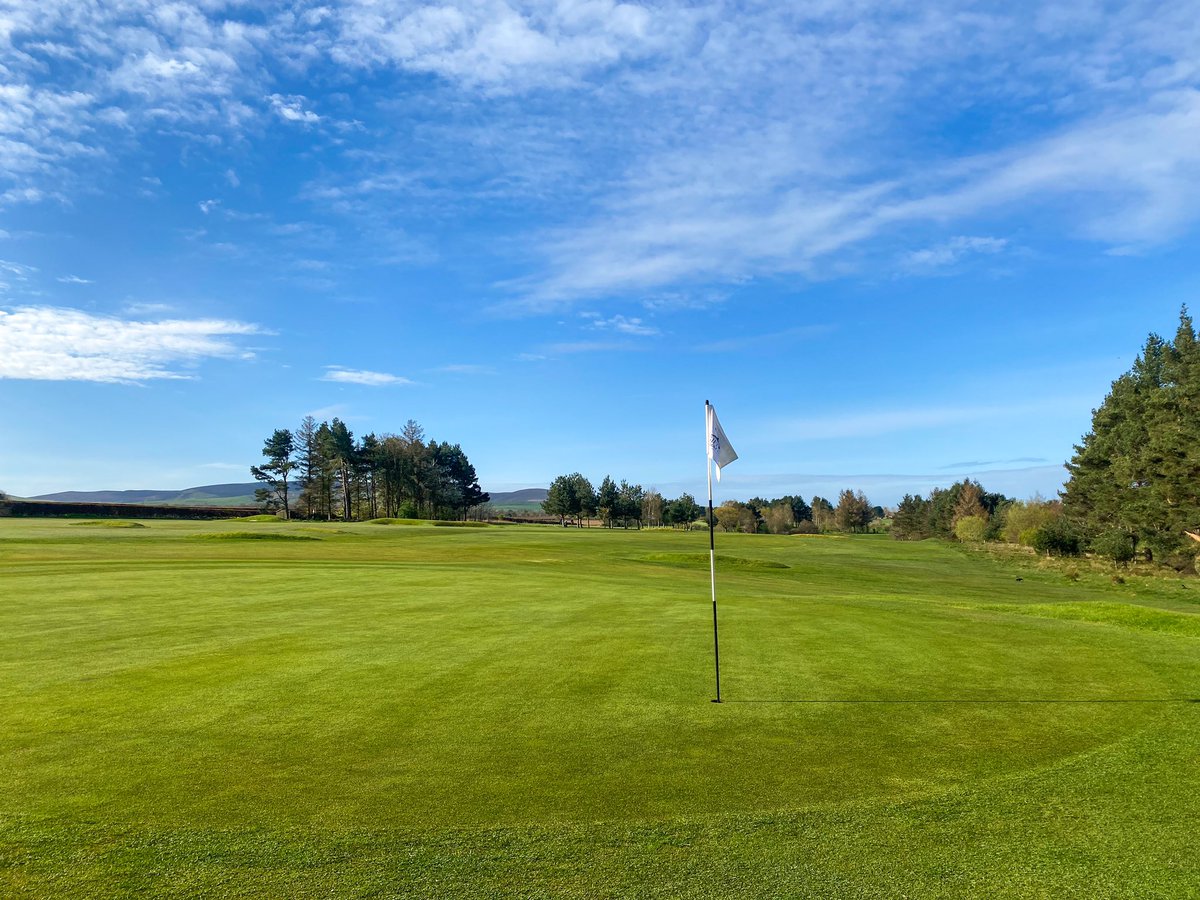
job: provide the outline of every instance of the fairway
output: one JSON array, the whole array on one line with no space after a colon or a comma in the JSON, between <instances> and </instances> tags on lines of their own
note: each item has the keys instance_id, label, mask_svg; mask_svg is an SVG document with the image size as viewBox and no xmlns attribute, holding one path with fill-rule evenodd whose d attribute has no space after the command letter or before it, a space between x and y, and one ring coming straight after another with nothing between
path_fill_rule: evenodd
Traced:
<instances>
[{"instance_id":1,"label":"fairway","mask_svg":"<svg viewBox=\"0 0 1200 900\"><path fill-rule=\"evenodd\" d=\"M713 897L1200 896L1200 865L1193 841L1200 810L1200 589L1195 580L1081 577L935 542L908 544L875 537L717 535L723 704L715 705L706 533L537 527L147 521L142 528L81 527L68 521L0 520L0 894L7 896L336 896Z\"/></svg>"}]
</instances>

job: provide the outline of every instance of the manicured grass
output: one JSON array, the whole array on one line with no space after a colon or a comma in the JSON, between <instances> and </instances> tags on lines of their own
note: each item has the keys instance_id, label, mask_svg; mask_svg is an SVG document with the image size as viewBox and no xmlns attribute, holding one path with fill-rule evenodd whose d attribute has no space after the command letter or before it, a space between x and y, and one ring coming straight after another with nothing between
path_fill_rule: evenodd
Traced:
<instances>
[{"instance_id":1,"label":"manicured grass","mask_svg":"<svg viewBox=\"0 0 1200 900\"><path fill-rule=\"evenodd\" d=\"M1200 880L1193 825L1200 817L1200 606L1179 582L1082 580L946 545L857 538L718 535L723 705L714 705L706 533L545 528L405 528L292 522L248 532L241 522L157 522L150 529L79 529L62 522L0 520L0 894L7 896L331 896L715 897L1196 896Z\"/></svg>"}]
</instances>

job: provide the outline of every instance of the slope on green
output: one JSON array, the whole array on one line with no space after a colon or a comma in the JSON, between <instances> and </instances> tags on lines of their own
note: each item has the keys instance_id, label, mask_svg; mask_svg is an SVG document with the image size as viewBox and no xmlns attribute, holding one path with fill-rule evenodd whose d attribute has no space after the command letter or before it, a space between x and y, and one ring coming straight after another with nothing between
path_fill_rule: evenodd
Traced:
<instances>
[{"instance_id":1,"label":"slope on green","mask_svg":"<svg viewBox=\"0 0 1200 900\"><path fill-rule=\"evenodd\" d=\"M0 521L0 894L15 896L778 896L1189 896L1200 882L1191 826L1200 814L1200 643L1190 627L1132 627L1111 607L1132 606L1195 622L1200 607L1174 585L1069 582L1052 572L1034 572L933 543L719 535L720 553L760 566L719 563L724 704L713 704L706 533L549 528L433 529L305 525L323 541L189 540L190 535L237 531L238 523L166 522L144 530L73 529L55 521Z\"/></svg>"}]
</instances>

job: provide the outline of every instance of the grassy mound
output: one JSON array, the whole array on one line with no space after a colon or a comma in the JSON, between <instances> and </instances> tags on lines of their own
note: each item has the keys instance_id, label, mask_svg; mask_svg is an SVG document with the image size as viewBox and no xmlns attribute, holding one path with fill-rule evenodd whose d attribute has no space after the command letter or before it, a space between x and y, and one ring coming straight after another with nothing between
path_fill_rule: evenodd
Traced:
<instances>
[{"instance_id":1,"label":"grassy mound","mask_svg":"<svg viewBox=\"0 0 1200 900\"><path fill-rule=\"evenodd\" d=\"M229 532L219 532L198 534L192 537L202 540L233 540L238 541L242 540L277 541L318 541L319 537L301 534L273 532L254 532L233 531Z\"/></svg>"},{"instance_id":2,"label":"grassy mound","mask_svg":"<svg viewBox=\"0 0 1200 900\"><path fill-rule=\"evenodd\" d=\"M475 521L458 521L438 520L431 523L436 527L455 527L478 528L483 528L488 527L487 523Z\"/></svg>"},{"instance_id":3,"label":"grassy mound","mask_svg":"<svg viewBox=\"0 0 1200 900\"><path fill-rule=\"evenodd\" d=\"M72 526L91 526L97 528L145 528L144 524L137 522L131 522L122 518L92 518L85 522L71 522Z\"/></svg>"},{"instance_id":4,"label":"grassy mound","mask_svg":"<svg viewBox=\"0 0 1200 900\"><path fill-rule=\"evenodd\" d=\"M640 561L687 568L709 568L709 555L705 553L653 553L637 557ZM716 565L718 569L763 570L777 570L791 568L788 565L777 561L736 557L716 554Z\"/></svg>"},{"instance_id":5,"label":"grassy mound","mask_svg":"<svg viewBox=\"0 0 1200 900\"><path fill-rule=\"evenodd\" d=\"M124 520L87 520L77 522L69 523L73 526L88 526L114 528L143 528L148 527L139 522Z\"/></svg>"},{"instance_id":6,"label":"grassy mound","mask_svg":"<svg viewBox=\"0 0 1200 900\"><path fill-rule=\"evenodd\" d=\"M240 517L234 517L224 521L252 522L278 522L283 521L279 516L272 514L257 514L253 515Z\"/></svg>"},{"instance_id":7,"label":"grassy mound","mask_svg":"<svg viewBox=\"0 0 1200 900\"><path fill-rule=\"evenodd\" d=\"M363 524L378 525L408 525L412 526L427 525L431 523L427 520L407 518L381 517L368 520Z\"/></svg>"}]
</instances>

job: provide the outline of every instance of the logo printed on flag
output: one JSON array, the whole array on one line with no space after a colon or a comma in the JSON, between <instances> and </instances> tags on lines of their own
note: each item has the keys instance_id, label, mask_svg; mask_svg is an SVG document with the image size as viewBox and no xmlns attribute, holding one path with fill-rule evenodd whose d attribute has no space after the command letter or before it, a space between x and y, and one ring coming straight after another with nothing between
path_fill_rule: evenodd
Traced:
<instances>
[{"instance_id":1,"label":"logo printed on flag","mask_svg":"<svg viewBox=\"0 0 1200 900\"><path fill-rule=\"evenodd\" d=\"M708 444L707 453L709 459L715 461L717 480L720 481L721 469L739 457L728 440L715 413L715 409L710 403L707 407L706 419Z\"/></svg>"}]
</instances>

